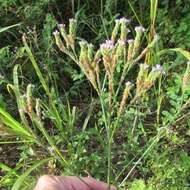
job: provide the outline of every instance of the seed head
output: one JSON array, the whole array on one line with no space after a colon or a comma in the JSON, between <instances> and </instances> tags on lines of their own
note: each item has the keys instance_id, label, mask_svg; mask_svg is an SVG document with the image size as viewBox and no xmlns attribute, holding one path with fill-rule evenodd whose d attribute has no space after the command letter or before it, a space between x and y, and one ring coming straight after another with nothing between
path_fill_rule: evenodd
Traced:
<instances>
[{"instance_id":1,"label":"seed head","mask_svg":"<svg viewBox=\"0 0 190 190\"><path fill-rule=\"evenodd\" d=\"M129 81L125 83L126 85L123 93L122 100L121 100L118 112L118 117L120 117L124 110L126 105L127 98L129 97L130 91L133 85L130 81Z\"/></svg>"}]
</instances>

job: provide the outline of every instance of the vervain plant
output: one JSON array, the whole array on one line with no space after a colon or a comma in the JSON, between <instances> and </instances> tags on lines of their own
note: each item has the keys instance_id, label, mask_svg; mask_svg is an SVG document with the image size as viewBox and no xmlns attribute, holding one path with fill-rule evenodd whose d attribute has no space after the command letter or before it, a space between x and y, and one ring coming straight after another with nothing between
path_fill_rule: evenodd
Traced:
<instances>
[{"instance_id":1,"label":"vervain plant","mask_svg":"<svg viewBox=\"0 0 190 190\"><path fill-rule=\"evenodd\" d=\"M173 128L179 123L183 122L188 118L189 114L188 110L190 105L189 94L189 86L190 70L188 62L184 73L180 76L176 72L173 78L175 82L171 85L166 82L168 87L166 90L163 82L167 77L167 67L162 67L159 63L162 55L171 51L179 52L190 61L190 53L180 48L166 49L159 51L158 46L159 38L155 31L155 26L156 12L158 1L151 0L151 11L150 18L151 22L150 33L141 26L137 26L133 30L129 30L130 22L127 18L116 19L114 28L110 35L111 37L97 47L90 43L77 37L77 21L74 19L70 19L68 29L64 24L60 24L54 33L55 41L59 49L79 66L94 89L99 99L101 109L97 116L93 130L95 131L92 136L96 136L102 147L105 147L105 151L107 159L107 181L110 185L111 178L114 174L116 184L119 183L119 178L123 178L118 187L123 187L129 178L142 162L143 158L154 148L160 146L159 141L162 137L168 139L172 144L176 139L172 140ZM9 176L15 183L12 190L20 189L22 185L26 185L25 190L30 185L26 179L29 174L38 167L48 162L52 169L54 169L54 161L58 160L61 167L63 167L64 175L69 174L82 174L80 165L83 161L89 165L89 153L86 158L82 156L86 151L86 139L90 137L85 133L93 111L93 105L90 106L90 110L85 120L80 134L77 138L73 132L76 126L76 120L79 115L75 106L71 107L67 97L63 97L66 101L67 107L57 95L56 91L46 79L38 63L38 59L33 55L32 50L29 45L27 36L23 34L23 38L22 56L26 55L31 62L41 85L45 93L42 97L36 97L33 92L35 88L33 84L29 84L25 87L19 84L20 78L20 66L16 65L13 71L13 83L1 79L0 74L0 82L7 83L7 88L9 93L14 92L18 109L19 118L15 119L4 107L0 107L0 130L3 129L17 137L15 141L1 141L0 144L19 143L33 150L33 146L38 150L39 147L44 150L43 157L48 157L39 161L31 162L29 158L26 165L22 158L14 170L4 164L0 163L0 168L8 174L0 179L2 183L10 183ZM113 153L116 139L123 131L127 131L128 142L135 142L138 137L138 133L134 135L136 126L140 126L144 133L143 139L146 141L145 152L140 144L133 159L128 163L128 160L124 160L121 171L117 174L116 168L119 164L115 164ZM152 137L146 134L147 127L143 127L148 110L151 114L152 121L150 125L154 127L150 134L156 135ZM145 188L144 180L140 180L132 185L132 189ZM104 161L104 157L100 158L93 153L93 158L98 166ZM23 164L25 168L30 165L31 168L25 170L25 173L19 176L19 171ZM129 143L123 143L126 147L125 152L131 152ZM96 177L101 176L96 169L99 168L93 165L92 171L95 170ZM102 137L104 130L96 125L105 126L106 138ZM160 163L156 166L152 166L157 173ZM40 159L38 153L34 152L35 158ZM141 25L141 21L133 10L135 16ZM73 13L74 11L74 1L72 1ZM103 22L103 5L101 18ZM72 168L76 168L75 173L72 172ZM120 151L117 145L117 152L121 152ZM120 162L121 157L118 157L118 162ZM130 7L133 8L132 5L129 0ZM157 116L154 121L154 114ZM112 1L107 1L108 5ZM134 163L132 167L128 166ZM152 106L148 105L149 102Z\"/></svg>"},{"instance_id":2,"label":"vervain plant","mask_svg":"<svg viewBox=\"0 0 190 190\"><path fill-rule=\"evenodd\" d=\"M164 73L163 69L161 65L154 65L150 71L151 64L150 66L145 63L140 63L148 52L157 44L159 37L155 34L153 39L143 50L140 44L141 44L142 37L145 30L142 26L135 27L136 35L134 39L129 39L128 34L130 31L128 28L129 20L125 18L121 18L116 20L115 26L109 39L102 43L98 49L95 49L93 45L83 40L79 42L80 50L79 56L76 53L77 46L76 35L77 21L73 19L70 19L69 24L69 31L67 32L66 26L61 23L58 27L59 31L57 30L54 32L55 42L61 51L70 57L82 70L87 78L90 82L97 93L100 99L104 122L106 128L107 138L107 153L108 163L107 180L110 184L111 168L111 147L114 135L127 105L133 104L141 101L141 100L156 82ZM130 82L127 82L123 87L123 82L126 81L126 76L135 65L139 65L139 71L137 75L135 89L133 98L131 95L131 90L134 85ZM122 62L122 72L119 81L116 77L116 67ZM122 94L121 101L119 94Z\"/></svg>"}]
</instances>

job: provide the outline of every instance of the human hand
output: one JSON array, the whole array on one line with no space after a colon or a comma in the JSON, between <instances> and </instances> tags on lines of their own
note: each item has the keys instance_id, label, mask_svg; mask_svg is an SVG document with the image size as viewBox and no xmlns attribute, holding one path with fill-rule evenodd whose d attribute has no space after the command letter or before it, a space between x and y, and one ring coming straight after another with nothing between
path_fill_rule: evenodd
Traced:
<instances>
[{"instance_id":1,"label":"human hand","mask_svg":"<svg viewBox=\"0 0 190 190\"><path fill-rule=\"evenodd\" d=\"M108 184L105 183L97 180L91 177L86 177L80 178L76 176L51 176L45 175L41 177L40 177L34 189L35 190L107 190L109 189ZM117 189L113 186L110 186L110 190L115 190Z\"/></svg>"}]
</instances>

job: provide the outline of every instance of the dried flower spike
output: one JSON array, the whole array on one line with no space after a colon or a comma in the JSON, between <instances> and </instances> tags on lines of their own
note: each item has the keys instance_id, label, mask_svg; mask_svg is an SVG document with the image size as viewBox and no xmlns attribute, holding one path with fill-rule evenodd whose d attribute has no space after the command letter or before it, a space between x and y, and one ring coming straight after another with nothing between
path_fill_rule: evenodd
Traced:
<instances>
[{"instance_id":1,"label":"dried flower spike","mask_svg":"<svg viewBox=\"0 0 190 190\"><path fill-rule=\"evenodd\" d=\"M111 40L114 41L115 41L116 38L118 34L120 26L120 22L119 19L116 19L115 21L115 25L113 31L112 30Z\"/></svg>"},{"instance_id":2,"label":"dried flower spike","mask_svg":"<svg viewBox=\"0 0 190 190\"><path fill-rule=\"evenodd\" d=\"M76 31L77 25L77 21L74 19L69 19L69 35L67 35L68 37L68 45L74 50L75 45Z\"/></svg>"},{"instance_id":3,"label":"dried flower spike","mask_svg":"<svg viewBox=\"0 0 190 190\"><path fill-rule=\"evenodd\" d=\"M36 100L36 104L35 108L36 114L38 117L39 118L41 119L42 114L41 111L40 99L38 97Z\"/></svg>"},{"instance_id":4,"label":"dried flower spike","mask_svg":"<svg viewBox=\"0 0 190 190\"><path fill-rule=\"evenodd\" d=\"M26 95L27 101L27 110L28 114L31 114L33 110L32 95L32 91L33 85L31 84L30 83L27 87L27 91Z\"/></svg>"},{"instance_id":5,"label":"dried flower spike","mask_svg":"<svg viewBox=\"0 0 190 190\"><path fill-rule=\"evenodd\" d=\"M129 80L127 83L126 81L126 85L123 93L122 99L120 104L118 113L118 117L120 117L123 112L126 105L127 98L129 97L130 91L133 85Z\"/></svg>"},{"instance_id":6,"label":"dried flower spike","mask_svg":"<svg viewBox=\"0 0 190 190\"><path fill-rule=\"evenodd\" d=\"M165 73L161 65L157 64L156 66L152 68L152 70L148 75L144 82L142 89L141 87L142 92L144 92L150 89L150 88L155 82L159 77Z\"/></svg>"},{"instance_id":7,"label":"dried flower spike","mask_svg":"<svg viewBox=\"0 0 190 190\"><path fill-rule=\"evenodd\" d=\"M134 40L132 39L130 39L126 42L128 42L128 52L127 59L129 62L132 58L133 49L134 45Z\"/></svg>"},{"instance_id":8,"label":"dried flower spike","mask_svg":"<svg viewBox=\"0 0 190 190\"><path fill-rule=\"evenodd\" d=\"M55 42L59 49L63 52L65 52L65 47L60 37L60 32L59 34L58 30L55 30L53 33L55 40Z\"/></svg>"},{"instance_id":9,"label":"dried flower spike","mask_svg":"<svg viewBox=\"0 0 190 190\"><path fill-rule=\"evenodd\" d=\"M98 91L97 83L96 79L96 75L95 71L93 67L93 63L92 65L91 62L89 58L89 44L85 41L81 41L79 44L81 48L79 60L80 62L80 66L83 71L95 89Z\"/></svg>"},{"instance_id":10,"label":"dried flower spike","mask_svg":"<svg viewBox=\"0 0 190 190\"><path fill-rule=\"evenodd\" d=\"M148 65L145 63L141 63L140 65L140 69L137 77L136 86L136 93L138 97L140 95L142 90L144 87L144 83L147 77L149 65Z\"/></svg>"},{"instance_id":11,"label":"dried flower spike","mask_svg":"<svg viewBox=\"0 0 190 190\"><path fill-rule=\"evenodd\" d=\"M83 59L87 59L88 57L88 43L87 42L83 40L84 41L79 42L80 47L81 49L80 53L79 60Z\"/></svg>"},{"instance_id":12,"label":"dried flower spike","mask_svg":"<svg viewBox=\"0 0 190 190\"><path fill-rule=\"evenodd\" d=\"M122 19L124 20L120 20L121 24L121 29L120 40L125 41L126 41L127 34L131 31L127 28L126 22L127 24L127 19Z\"/></svg>"},{"instance_id":13,"label":"dried flower spike","mask_svg":"<svg viewBox=\"0 0 190 190\"><path fill-rule=\"evenodd\" d=\"M74 35L75 36L76 31L77 23L76 19L71 18L70 20L69 18L69 35Z\"/></svg>"},{"instance_id":14,"label":"dried flower spike","mask_svg":"<svg viewBox=\"0 0 190 190\"><path fill-rule=\"evenodd\" d=\"M87 45L88 47L88 57L91 63L93 61L94 51L93 47L94 48L93 44L89 44Z\"/></svg>"},{"instance_id":15,"label":"dried flower spike","mask_svg":"<svg viewBox=\"0 0 190 190\"><path fill-rule=\"evenodd\" d=\"M145 29L141 26L136 26L138 27L135 27L136 34L134 44L133 52L133 56L131 57L136 57L134 56L138 54L138 51L140 46L141 38L144 31L145 33Z\"/></svg>"},{"instance_id":16,"label":"dried flower spike","mask_svg":"<svg viewBox=\"0 0 190 190\"><path fill-rule=\"evenodd\" d=\"M118 40L117 45L116 54L115 52L115 57L119 58L120 57L122 56L125 50L126 42L121 40Z\"/></svg>"},{"instance_id":17,"label":"dried flower spike","mask_svg":"<svg viewBox=\"0 0 190 190\"><path fill-rule=\"evenodd\" d=\"M67 33L65 28L65 24L59 24L58 27L62 37L63 37L66 42L67 40Z\"/></svg>"}]
</instances>

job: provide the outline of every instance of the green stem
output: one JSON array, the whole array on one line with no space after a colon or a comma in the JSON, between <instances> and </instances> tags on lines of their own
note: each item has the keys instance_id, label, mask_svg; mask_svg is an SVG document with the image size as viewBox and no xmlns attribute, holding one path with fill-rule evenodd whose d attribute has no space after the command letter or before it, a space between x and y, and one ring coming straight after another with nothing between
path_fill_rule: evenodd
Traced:
<instances>
[{"instance_id":1,"label":"green stem","mask_svg":"<svg viewBox=\"0 0 190 190\"><path fill-rule=\"evenodd\" d=\"M111 122L107 123L109 122L107 121L111 119L107 118L104 106L105 104L103 99L100 93L99 97L100 97L101 106L103 114L103 117L106 129L107 137L107 150L108 156L107 160L108 158L108 162L107 177L107 182L110 187L110 181L111 171L110 173L111 167L111 148L110 133L110 127L109 123Z\"/></svg>"}]
</instances>

